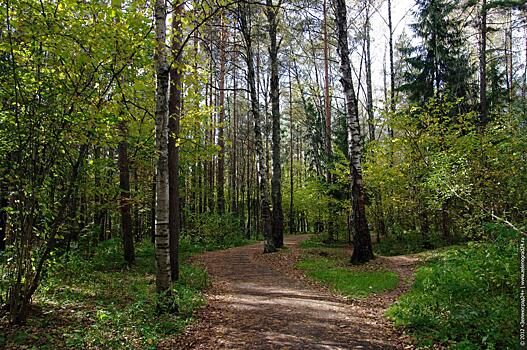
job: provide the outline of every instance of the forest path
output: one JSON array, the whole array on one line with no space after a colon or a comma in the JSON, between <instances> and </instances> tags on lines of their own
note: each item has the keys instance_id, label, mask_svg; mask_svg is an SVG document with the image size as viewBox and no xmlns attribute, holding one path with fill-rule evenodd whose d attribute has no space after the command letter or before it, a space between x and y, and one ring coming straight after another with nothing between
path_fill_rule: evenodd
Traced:
<instances>
[{"instance_id":1,"label":"forest path","mask_svg":"<svg viewBox=\"0 0 527 350\"><path fill-rule=\"evenodd\" d=\"M198 315L199 321L188 327L183 335L174 340L159 345L161 349L289 349L405 349L412 348L406 337L398 334L383 316L385 310L403 290L408 289L415 260L379 258L374 262L398 272L401 277L400 287L394 291L362 300L348 300L308 281L301 273L293 268L300 254L299 244L310 235L298 235L285 237L286 250L275 254L262 254L262 243L219 251L205 253L196 258L206 268L213 282L207 296L208 306Z\"/></svg>"}]
</instances>

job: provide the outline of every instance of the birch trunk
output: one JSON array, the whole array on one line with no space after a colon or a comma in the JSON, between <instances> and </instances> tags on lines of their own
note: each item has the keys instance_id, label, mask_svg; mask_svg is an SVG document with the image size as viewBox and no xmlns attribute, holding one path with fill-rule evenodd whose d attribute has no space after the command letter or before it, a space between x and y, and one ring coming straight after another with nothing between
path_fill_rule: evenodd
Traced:
<instances>
[{"instance_id":1,"label":"birch trunk","mask_svg":"<svg viewBox=\"0 0 527 350\"><path fill-rule=\"evenodd\" d=\"M341 80L346 100L346 105L349 149L350 163L350 169L352 198L354 246L353 254L351 259L352 263L361 263L366 262L373 258L373 254L370 235L368 227L365 209L365 195L363 184L361 165L361 134L358 111L358 106L353 85L347 34L347 12L345 0L335 0L336 4L336 20L340 61Z\"/></svg>"},{"instance_id":2,"label":"birch trunk","mask_svg":"<svg viewBox=\"0 0 527 350\"><path fill-rule=\"evenodd\" d=\"M169 244L169 184L168 161L168 94L169 72L167 61L166 38L166 16L167 8L164 0L156 0L155 5L155 35L156 39L155 54L156 86L156 108L155 112L156 126L155 124L156 133L155 137L156 141L157 161L155 219L155 245L156 267L156 291L160 294L169 294L171 285L170 249Z\"/></svg>"}]
</instances>

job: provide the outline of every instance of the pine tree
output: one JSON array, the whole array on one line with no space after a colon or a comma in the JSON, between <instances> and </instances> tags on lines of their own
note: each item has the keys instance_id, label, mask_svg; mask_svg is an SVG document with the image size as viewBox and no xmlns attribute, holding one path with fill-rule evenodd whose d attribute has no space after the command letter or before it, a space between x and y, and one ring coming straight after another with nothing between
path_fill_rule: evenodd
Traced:
<instances>
[{"instance_id":1,"label":"pine tree","mask_svg":"<svg viewBox=\"0 0 527 350\"><path fill-rule=\"evenodd\" d=\"M417 20L412 26L415 36L421 40L420 44L405 50L406 56L405 60L413 68L406 72L404 78L405 82L400 89L409 93L409 97L412 102L421 103L437 94L441 95L450 94L452 97L470 99L470 86L472 69L469 65L469 56L463 44L462 29L461 22L456 12L456 2L445 0L416 0L417 9L415 13Z\"/></svg>"}]
</instances>

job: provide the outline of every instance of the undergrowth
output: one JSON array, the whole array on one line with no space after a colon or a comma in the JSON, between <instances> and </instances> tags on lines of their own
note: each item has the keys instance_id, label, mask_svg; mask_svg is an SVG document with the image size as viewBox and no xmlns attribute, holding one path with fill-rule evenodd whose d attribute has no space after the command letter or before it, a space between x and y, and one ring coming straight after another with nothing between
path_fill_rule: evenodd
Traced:
<instances>
[{"instance_id":1,"label":"undergrowth","mask_svg":"<svg viewBox=\"0 0 527 350\"><path fill-rule=\"evenodd\" d=\"M99 244L94 255L87 260L75 252L57 259L34 299L34 307L26 325L21 327L11 327L4 337L0 333L0 347L38 349L155 349L160 340L178 333L193 320L194 311L205 304L201 291L208 287L209 281L205 270L201 267L184 263L187 257L200 252L245 244L249 241L229 237L219 242L200 243L182 239L180 249L180 280L174 284L172 294L179 308L179 314L158 314L156 307L154 246L149 242L142 242L136 245L136 265L127 267L122 257L122 242L118 239L112 239Z\"/></svg>"},{"instance_id":2,"label":"undergrowth","mask_svg":"<svg viewBox=\"0 0 527 350\"><path fill-rule=\"evenodd\" d=\"M405 327L421 346L430 346L438 342L452 349L517 349L519 313L518 308L519 303L518 280L519 272L518 245L515 239L501 238L491 243L470 243L463 247L453 247L432 255L428 263L416 272L416 279L411 291L404 295L387 312L388 317L395 321L395 325Z\"/></svg>"}]
</instances>

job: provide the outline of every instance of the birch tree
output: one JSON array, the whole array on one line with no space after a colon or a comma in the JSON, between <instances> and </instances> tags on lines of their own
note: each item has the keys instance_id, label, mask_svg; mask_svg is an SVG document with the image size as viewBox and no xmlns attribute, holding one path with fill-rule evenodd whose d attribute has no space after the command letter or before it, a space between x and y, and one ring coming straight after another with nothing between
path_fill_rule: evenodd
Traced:
<instances>
[{"instance_id":1,"label":"birch tree","mask_svg":"<svg viewBox=\"0 0 527 350\"><path fill-rule=\"evenodd\" d=\"M171 282L170 250L169 239L169 184L168 161L168 101L169 69L167 61L166 38L166 24L167 8L165 0L156 0L155 5L155 53L154 58L155 62L156 82L155 134L157 155L156 168L156 190L155 213L155 244L156 266L156 289L159 294L170 294Z\"/></svg>"},{"instance_id":2,"label":"birch tree","mask_svg":"<svg viewBox=\"0 0 527 350\"><path fill-rule=\"evenodd\" d=\"M340 57L341 84L345 93L347 120L350 166L351 187L352 197L352 212L354 245L353 254L351 258L352 263L361 263L366 262L373 258L373 254L370 235L366 216L365 201L365 195L362 176L361 161L361 155L362 151L361 142L361 131L359 121L358 105L353 84L349 50L348 43L347 18L347 12L345 0L335 0L336 4L336 21L338 41L338 49Z\"/></svg>"}]
</instances>

